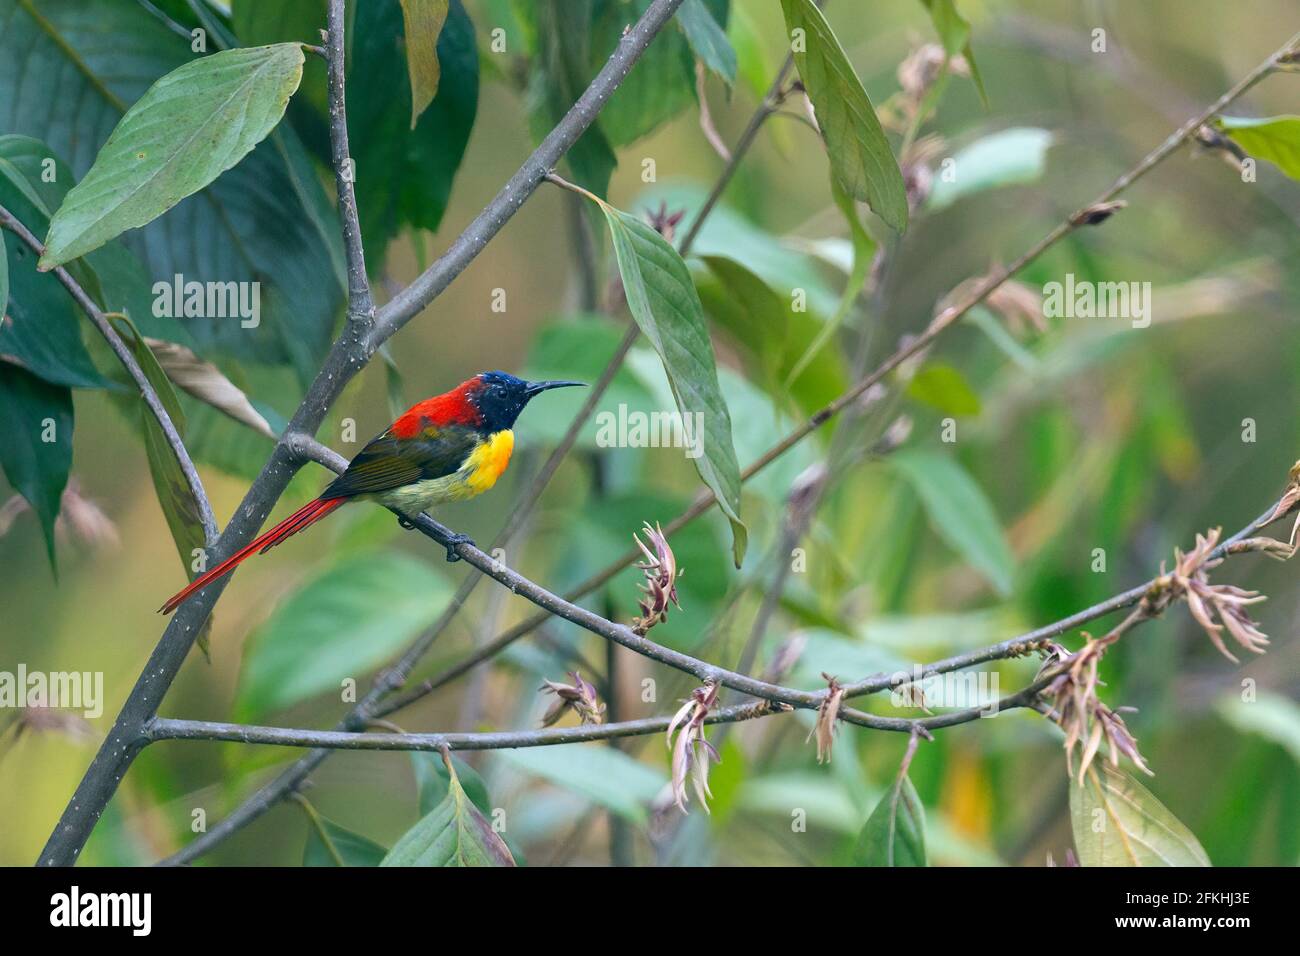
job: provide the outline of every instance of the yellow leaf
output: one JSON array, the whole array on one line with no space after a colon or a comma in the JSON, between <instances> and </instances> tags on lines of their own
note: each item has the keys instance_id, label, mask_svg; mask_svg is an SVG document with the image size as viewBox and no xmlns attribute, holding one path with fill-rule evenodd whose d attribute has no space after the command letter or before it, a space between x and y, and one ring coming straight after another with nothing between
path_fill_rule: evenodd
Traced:
<instances>
[{"instance_id":1,"label":"yellow leaf","mask_svg":"<svg viewBox=\"0 0 1300 956\"><path fill-rule=\"evenodd\" d=\"M406 42L406 50L412 97L411 126L413 130L420 116L436 96L440 78L440 68L437 53L437 42L448 13L448 0L401 0Z\"/></svg>"}]
</instances>

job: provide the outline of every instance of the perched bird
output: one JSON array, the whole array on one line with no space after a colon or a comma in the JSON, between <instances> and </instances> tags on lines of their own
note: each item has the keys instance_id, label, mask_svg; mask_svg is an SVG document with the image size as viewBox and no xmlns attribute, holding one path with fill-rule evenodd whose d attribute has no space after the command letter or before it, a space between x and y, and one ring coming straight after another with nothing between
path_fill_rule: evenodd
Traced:
<instances>
[{"instance_id":1,"label":"perched bird","mask_svg":"<svg viewBox=\"0 0 1300 956\"><path fill-rule=\"evenodd\" d=\"M554 388L585 385L579 382L559 381L528 382L500 371L480 373L448 392L417 403L400 416L386 431L368 443L321 495L199 577L167 601L159 611L168 615L192 594L225 575L254 553L263 553L330 514L351 499L373 500L400 513L403 527L410 527L409 519L438 504L470 498L490 489L507 467L514 445L513 425L524 407L539 393ZM448 543L448 560L456 559L452 546L469 539L458 535Z\"/></svg>"}]
</instances>

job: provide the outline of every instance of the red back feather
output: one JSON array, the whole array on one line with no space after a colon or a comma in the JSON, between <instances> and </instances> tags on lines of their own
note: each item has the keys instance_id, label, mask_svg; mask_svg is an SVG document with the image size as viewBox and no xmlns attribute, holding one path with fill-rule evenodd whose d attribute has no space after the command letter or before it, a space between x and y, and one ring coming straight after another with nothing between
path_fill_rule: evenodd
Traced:
<instances>
[{"instance_id":1,"label":"red back feather","mask_svg":"<svg viewBox=\"0 0 1300 956\"><path fill-rule=\"evenodd\" d=\"M482 385L479 377L475 376L446 393L418 402L396 419L391 428L392 433L399 439L413 438L426 428L453 425L475 426L482 423L482 415L469 397Z\"/></svg>"}]
</instances>

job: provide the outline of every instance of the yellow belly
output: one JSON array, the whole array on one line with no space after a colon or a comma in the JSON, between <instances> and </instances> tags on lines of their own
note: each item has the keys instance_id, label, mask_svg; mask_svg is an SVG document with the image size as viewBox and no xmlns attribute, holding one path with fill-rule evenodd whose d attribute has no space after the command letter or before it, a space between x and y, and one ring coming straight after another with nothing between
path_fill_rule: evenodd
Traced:
<instances>
[{"instance_id":1,"label":"yellow belly","mask_svg":"<svg viewBox=\"0 0 1300 956\"><path fill-rule=\"evenodd\" d=\"M419 482L376 495L377 500L384 505L412 516L443 503L471 498L492 488L508 465L513 449L514 440L512 431L504 430L492 434L471 452L460 469L451 475Z\"/></svg>"}]
</instances>

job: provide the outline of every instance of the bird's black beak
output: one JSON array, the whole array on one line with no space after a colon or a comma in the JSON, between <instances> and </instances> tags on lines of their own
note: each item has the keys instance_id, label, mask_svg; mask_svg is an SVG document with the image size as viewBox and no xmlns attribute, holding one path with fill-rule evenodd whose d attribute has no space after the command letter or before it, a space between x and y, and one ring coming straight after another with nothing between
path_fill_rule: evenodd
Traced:
<instances>
[{"instance_id":1,"label":"bird's black beak","mask_svg":"<svg viewBox=\"0 0 1300 956\"><path fill-rule=\"evenodd\" d=\"M525 395L527 400L544 391L556 388L567 387L585 386L586 383L573 381L553 380L552 381L530 382L525 386Z\"/></svg>"}]
</instances>

